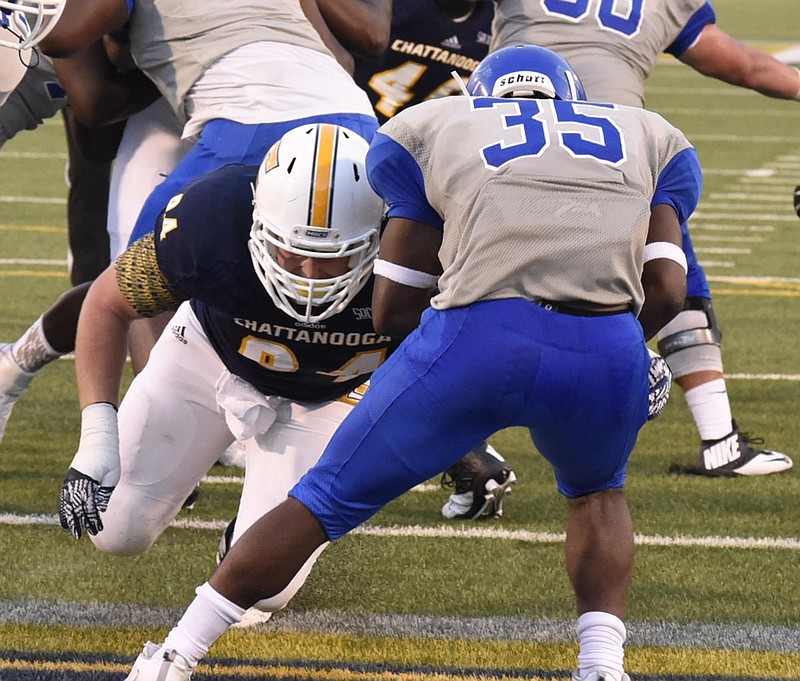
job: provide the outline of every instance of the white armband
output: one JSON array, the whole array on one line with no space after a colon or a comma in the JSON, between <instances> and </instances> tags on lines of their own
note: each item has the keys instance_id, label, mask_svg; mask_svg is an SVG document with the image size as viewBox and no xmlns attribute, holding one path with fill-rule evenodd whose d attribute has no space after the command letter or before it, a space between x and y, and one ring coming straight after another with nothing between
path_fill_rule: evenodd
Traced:
<instances>
[{"instance_id":1,"label":"white armband","mask_svg":"<svg viewBox=\"0 0 800 681\"><path fill-rule=\"evenodd\" d=\"M680 264L685 273L688 271L687 260L684 252L681 247L669 242L653 242L644 245L644 263L657 259L669 259Z\"/></svg>"},{"instance_id":2,"label":"white armband","mask_svg":"<svg viewBox=\"0 0 800 681\"><path fill-rule=\"evenodd\" d=\"M800 88L799 88L797 93L794 97L795 100L800 100ZM799 77L800 77L800 69L799 69L796 67L794 67L795 71L797 72Z\"/></svg>"},{"instance_id":3,"label":"white armband","mask_svg":"<svg viewBox=\"0 0 800 681\"><path fill-rule=\"evenodd\" d=\"M373 270L375 274L406 286L423 289L432 288L437 284L439 277L429 273L412 269L387 261L377 258L374 262L374 266Z\"/></svg>"}]
</instances>

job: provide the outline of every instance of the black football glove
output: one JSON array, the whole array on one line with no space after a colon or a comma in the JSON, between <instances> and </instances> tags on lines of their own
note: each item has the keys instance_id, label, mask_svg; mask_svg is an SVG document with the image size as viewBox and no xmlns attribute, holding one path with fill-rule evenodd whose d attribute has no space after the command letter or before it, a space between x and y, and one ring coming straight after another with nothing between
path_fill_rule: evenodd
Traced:
<instances>
[{"instance_id":1,"label":"black football glove","mask_svg":"<svg viewBox=\"0 0 800 681\"><path fill-rule=\"evenodd\" d=\"M653 420L659 416L662 412L667 403L670 393L672 381L672 373L666 361L662 356L650 351L649 387L648 400L648 415L647 420Z\"/></svg>"},{"instance_id":2,"label":"black football glove","mask_svg":"<svg viewBox=\"0 0 800 681\"><path fill-rule=\"evenodd\" d=\"M81 537L84 529L91 535L95 535L103 529L103 525L100 514L106 511L114 487L102 487L97 481L73 468L69 468L62 484L59 502L59 517L62 528L70 530L77 540Z\"/></svg>"},{"instance_id":3,"label":"black football glove","mask_svg":"<svg viewBox=\"0 0 800 681\"><path fill-rule=\"evenodd\" d=\"M793 202L794 208L799 218L800 216L800 186L796 186L794 190L793 198Z\"/></svg>"}]
</instances>

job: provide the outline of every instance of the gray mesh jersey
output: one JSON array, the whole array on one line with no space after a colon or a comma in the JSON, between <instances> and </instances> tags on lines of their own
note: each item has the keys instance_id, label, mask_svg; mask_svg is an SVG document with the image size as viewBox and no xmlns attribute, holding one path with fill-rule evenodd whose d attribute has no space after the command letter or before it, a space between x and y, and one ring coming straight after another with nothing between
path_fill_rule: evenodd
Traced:
<instances>
[{"instance_id":1,"label":"gray mesh jersey","mask_svg":"<svg viewBox=\"0 0 800 681\"><path fill-rule=\"evenodd\" d=\"M633 106L644 106L644 81L665 49L671 45L697 10L706 5L707 0L621 0L610 5L603 0L596 0L570 5L578 16L569 17L566 10L548 0L496 0L496 11L493 26L493 38L490 51L515 43L531 43L552 49L568 61L581 79L589 100L618 103Z\"/></svg>"},{"instance_id":2,"label":"gray mesh jersey","mask_svg":"<svg viewBox=\"0 0 800 681\"><path fill-rule=\"evenodd\" d=\"M638 315L644 296L640 281L651 203L660 174L677 154L692 147L684 135L657 114L638 108L547 100L500 100L492 98L455 97L423 103L399 113L378 130L406 149L421 170L427 202L444 220L444 238L438 255L444 269L432 306L437 309L465 306L476 301L517 297L555 301L584 301L600 306L629 305ZM672 182L675 187L683 187L684 175Z\"/></svg>"},{"instance_id":3,"label":"gray mesh jersey","mask_svg":"<svg viewBox=\"0 0 800 681\"><path fill-rule=\"evenodd\" d=\"M330 54L316 31L304 15L297 0L271 0L267 3L250 0L230 0L219 6L210 8L208 4L194 0L136 0L130 22L131 53L138 67L150 77L179 116L183 116L184 97L206 69L220 58L241 46L257 42L276 42L309 48L326 54Z\"/></svg>"},{"instance_id":4,"label":"gray mesh jersey","mask_svg":"<svg viewBox=\"0 0 800 681\"><path fill-rule=\"evenodd\" d=\"M33 130L45 120L53 116L67 105L66 95L58 80L52 63L49 58L39 55L40 61L36 67L28 69L23 78L0 109L0 148L17 133L23 130Z\"/></svg>"}]
</instances>

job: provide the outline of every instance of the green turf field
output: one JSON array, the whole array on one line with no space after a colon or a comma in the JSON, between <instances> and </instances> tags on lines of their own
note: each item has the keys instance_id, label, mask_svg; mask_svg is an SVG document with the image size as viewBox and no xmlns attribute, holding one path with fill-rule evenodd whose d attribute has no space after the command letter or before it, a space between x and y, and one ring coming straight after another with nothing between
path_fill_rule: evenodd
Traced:
<instances>
[{"instance_id":1,"label":"green turf field","mask_svg":"<svg viewBox=\"0 0 800 681\"><path fill-rule=\"evenodd\" d=\"M548 470L521 430L500 432L492 441L513 465L519 479L501 520L472 523L444 522L438 512L448 493L436 488L411 492L385 509L364 528L329 548L292 606L260 630L230 631L214 646L197 679L359 679L566 678L574 661L573 604L562 558L565 511ZM639 545L628 616L627 668L635 679L800 679L800 471L754 479L712 480L668 474L670 463L693 463L698 438L681 393L677 388L662 418L644 428L629 467L628 495ZM123 678L144 640L163 637L193 596L193 589L210 575L220 532L236 511L239 485L219 478L241 475L237 469L214 468L194 510L181 516L147 555L125 559L106 556L60 529L55 518L60 482L77 446L79 421L71 360L47 367L15 409L0 452L0 681ZM800 104L769 99L709 80L665 58L648 83L648 105L682 128L698 148L705 173L704 197L692 224L695 246L711 282L725 339L724 354L734 415L746 431L765 438L769 446L800 458L800 222L791 207L791 192L800 179ZM36 131L21 134L0 151L0 342L14 339L69 285L65 267L64 137L58 117ZM734 35L800 62L800 31L795 0L715 0L720 24Z\"/></svg>"}]
</instances>

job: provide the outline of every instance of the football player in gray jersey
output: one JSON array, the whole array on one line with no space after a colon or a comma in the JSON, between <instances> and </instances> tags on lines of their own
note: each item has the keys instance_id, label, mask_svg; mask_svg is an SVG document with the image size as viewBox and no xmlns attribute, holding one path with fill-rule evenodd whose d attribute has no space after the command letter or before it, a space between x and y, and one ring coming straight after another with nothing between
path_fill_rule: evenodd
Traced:
<instances>
[{"instance_id":1,"label":"football player in gray jersey","mask_svg":"<svg viewBox=\"0 0 800 681\"><path fill-rule=\"evenodd\" d=\"M354 79L367 92L381 122L410 106L425 100L459 93L458 84L452 76L454 69L465 81L488 52L493 8L491 0L408 0L392 3L387 0L328 0L319 4L323 15L357 57ZM442 486L453 491L440 511L446 519L474 520L484 518L497 518L503 516L505 498L518 478L510 465L490 443L483 442L445 472L441 479ZM358 33L358 14L365 11L365 5L377 12L391 7L391 30L385 40L390 46L379 56L370 58L349 38L352 32Z\"/></svg>"},{"instance_id":2,"label":"football player in gray jersey","mask_svg":"<svg viewBox=\"0 0 800 681\"><path fill-rule=\"evenodd\" d=\"M285 126L267 135L272 140L296 116L337 116L344 111L353 126L374 129L377 125L366 96L331 57L331 52L352 68L352 58L334 39L325 25L314 0L282 0L267 7L243 1L244 9L233 26L223 15L207 12L193 1L186 12L195 13L207 29L195 65L181 61L173 66L181 73L170 75L170 60L153 64L143 61L173 107L172 119L189 116L183 143L169 125L163 123L161 109L140 130L145 133L151 132L165 150L164 159L150 166L160 173L158 193L141 199L145 213L138 212L133 239L147 232L169 199L184 183L224 162L240 160L258 163L270 144L265 143L263 134L255 144L238 143L257 127L261 130L272 125ZM42 367L73 348L77 315L87 288L81 287L64 295L14 343L0 346L0 439L13 407ZM93 0L68 7L41 48L59 55L73 55L70 60L57 59L57 67L86 55L107 32L123 29L134 4L119 0ZM148 22L159 22L153 0L140 0L135 5L132 42L134 57L151 45L159 55L170 49L160 32L147 31ZM141 368L166 319L155 325L148 319L137 323L137 343L131 348L135 367ZM197 36L198 25L174 16L182 0L159 4L174 24L173 40L187 31ZM363 16L363 35L388 33L388 15L384 32L380 25L384 12ZM58 73L67 91L85 84L78 70ZM121 91L119 97L107 98L106 104L136 105ZM88 106L78 114L81 120L95 117L98 113ZM141 187L154 187L141 177L134 187L138 199ZM362 50L377 49L379 43L362 40ZM201 136L208 122L212 128L208 145ZM42 327L51 320L58 320L58 338L52 337L55 324ZM247 18L255 14L257 18L249 26ZM263 42L249 42L255 34ZM157 101L145 111L160 107ZM73 106L83 99L73 96ZM63 0L48 0L44 6ZM222 41L213 40L221 32Z\"/></svg>"},{"instance_id":3,"label":"football player in gray jersey","mask_svg":"<svg viewBox=\"0 0 800 681\"><path fill-rule=\"evenodd\" d=\"M560 0L496 0L492 49L520 42L531 42L554 50L570 61L584 84L590 100L644 107L644 82L662 53L667 52L702 74L776 98L800 100L800 71L759 50L733 38L717 25L713 5L707 0L630 0L624 13L617 11L617 3L607 0L580 0L571 3ZM697 262L687 225L683 225L685 250L689 264L687 297L684 310L658 334L658 348L672 369L676 381L683 390L701 439L697 464L689 466L674 464L670 470L716 477L764 475L786 471L794 465L789 455L757 447L733 418L725 381L721 349L722 335L713 310L711 291L702 266Z\"/></svg>"},{"instance_id":4,"label":"football player in gray jersey","mask_svg":"<svg viewBox=\"0 0 800 681\"><path fill-rule=\"evenodd\" d=\"M369 150L368 181L388 203L389 217L375 264L374 319L377 331L406 339L373 376L370 389L336 431L321 458L291 490L288 499L255 522L236 543L162 644L148 644L135 663L129 681L187 681L209 647L257 601L281 593L318 549L360 525L391 500L455 462L467 448L508 426L527 427L536 446L553 468L559 491L567 500L566 567L577 599L579 651L574 681L629 681L624 671L625 609L633 565L633 529L623 490L627 461L640 429L652 411L648 405L648 339L681 309L686 289L686 260L681 247L681 223L694 211L702 184L696 152L683 134L658 115L642 109L584 102L578 78L564 60L543 47L519 46L490 55L477 67L467 87L470 96L438 99L404 110L383 126Z\"/></svg>"}]
</instances>

